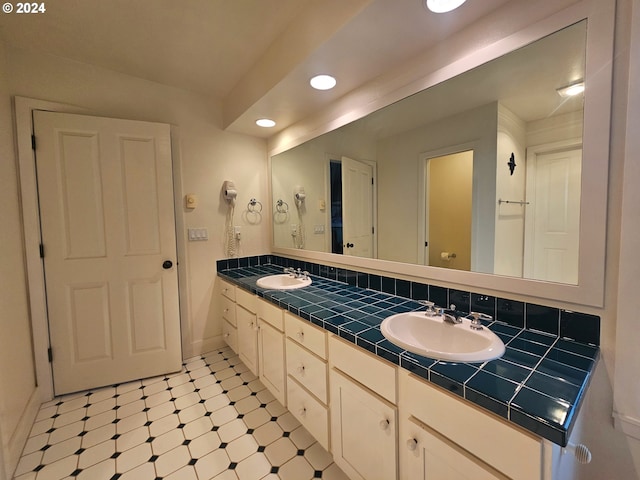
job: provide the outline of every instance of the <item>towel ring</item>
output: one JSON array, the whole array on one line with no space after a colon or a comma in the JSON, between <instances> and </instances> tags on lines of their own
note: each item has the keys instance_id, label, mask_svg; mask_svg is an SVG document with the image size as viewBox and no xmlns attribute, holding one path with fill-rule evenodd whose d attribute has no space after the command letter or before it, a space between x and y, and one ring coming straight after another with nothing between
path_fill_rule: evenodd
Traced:
<instances>
[{"instance_id":1,"label":"towel ring","mask_svg":"<svg viewBox=\"0 0 640 480\"><path fill-rule=\"evenodd\" d=\"M249 202L247 208L248 211L254 213L258 213L262 212L263 207L261 203L254 198L251 198ZM259 209L256 209L256 205L259 205Z\"/></svg>"},{"instance_id":2,"label":"towel ring","mask_svg":"<svg viewBox=\"0 0 640 480\"><path fill-rule=\"evenodd\" d=\"M276 212L279 213L288 213L289 205L281 199L279 199L276 203Z\"/></svg>"}]
</instances>

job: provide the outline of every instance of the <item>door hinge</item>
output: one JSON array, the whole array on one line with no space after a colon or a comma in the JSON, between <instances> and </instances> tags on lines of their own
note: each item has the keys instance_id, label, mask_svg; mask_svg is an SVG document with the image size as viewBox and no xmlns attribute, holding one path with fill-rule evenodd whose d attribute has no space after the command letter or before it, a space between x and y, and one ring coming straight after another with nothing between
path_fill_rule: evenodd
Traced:
<instances>
[{"instance_id":1,"label":"door hinge","mask_svg":"<svg viewBox=\"0 0 640 480\"><path fill-rule=\"evenodd\" d=\"M31 145L33 150L35 151L36 149L36 139L35 135L32 134L31 139Z\"/></svg>"},{"instance_id":2,"label":"door hinge","mask_svg":"<svg viewBox=\"0 0 640 480\"><path fill-rule=\"evenodd\" d=\"M50 362L51 364L53 360L53 356L52 349L50 346L47 351L48 357L49 364Z\"/></svg>"},{"instance_id":3,"label":"door hinge","mask_svg":"<svg viewBox=\"0 0 640 480\"><path fill-rule=\"evenodd\" d=\"M371 184L374 185L374 180L372 176L371 180Z\"/></svg>"},{"instance_id":4,"label":"door hinge","mask_svg":"<svg viewBox=\"0 0 640 480\"><path fill-rule=\"evenodd\" d=\"M372 225L372 229L370 230L372 230L372 234L375 234L375 229Z\"/></svg>"},{"instance_id":5,"label":"door hinge","mask_svg":"<svg viewBox=\"0 0 640 480\"><path fill-rule=\"evenodd\" d=\"M425 241L425 242L424 246L427 247L428 247L428 241Z\"/></svg>"},{"instance_id":6,"label":"door hinge","mask_svg":"<svg viewBox=\"0 0 640 480\"><path fill-rule=\"evenodd\" d=\"M44 258L44 246L41 242L39 245L39 252L40 258Z\"/></svg>"}]
</instances>

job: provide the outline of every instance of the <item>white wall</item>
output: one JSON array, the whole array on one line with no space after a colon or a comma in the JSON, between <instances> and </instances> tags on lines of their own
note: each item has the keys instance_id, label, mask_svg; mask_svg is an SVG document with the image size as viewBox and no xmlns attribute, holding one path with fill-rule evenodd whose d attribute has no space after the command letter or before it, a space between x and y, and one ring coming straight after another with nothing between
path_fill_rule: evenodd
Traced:
<instances>
[{"instance_id":1,"label":"white wall","mask_svg":"<svg viewBox=\"0 0 640 480\"><path fill-rule=\"evenodd\" d=\"M377 151L378 173L378 209L379 213L378 236L378 258L407 263L417 263L418 251L418 203L415 199L419 199L419 162L422 154L443 151L438 155L455 152L441 150L461 145L472 145L474 152L472 234L472 269L476 271L493 272L493 258L496 167L495 162L496 150L497 104L493 103L452 117L380 140Z\"/></svg>"},{"instance_id":2,"label":"white wall","mask_svg":"<svg viewBox=\"0 0 640 480\"><path fill-rule=\"evenodd\" d=\"M25 278L22 229L18 203L18 186L13 141L13 123L9 97L15 95L73 105L86 109L86 114L167 123L177 127L178 135L172 138L179 156L177 197L181 199L185 193L197 194L199 205L193 212L182 208L177 211L177 223L185 228L178 232L179 242L186 246L179 267L181 274L183 356L189 357L222 344L220 306L217 301L215 261L224 257L223 235L226 206L220 197L223 180L234 180L238 190L235 224L241 226L242 236L238 256L268 254L270 247L268 214L257 224L250 224L245 213L250 197L267 204L267 173L266 144L264 140L225 132L221 129L221 108L199 95L80 63L6 47L1 50L0 63L0 198L2 221L0 259L0 364L0 426L5 444L13 431L34 388L33 358ZM187 227L208 228L209 240L205 242L186 242ZM13 459L5 456L7 467L15 466Z\"/></svg>"},{"instance_id":3,"label":"white wall","mask_svg":"<svg viewBox=\"0 0 640 480\"><path fill-rule=\"evenodd\" d=\"M293 195L294 187L299 185L305 188L306 197L305 206L301 209L303 222L305 226L305 236L304 249L325 252L331 252L330 209L330 198L328 188L328 159L340 160L343 155L354 159L375 161L375 142L354 131L350 132L347 127L342 130L330 133L277 155L271 159L272 179L272 196L274 200L281 199L289 205L289 215L276 215L277 220L274 224L274 244L279 247L296 248L291 235L291 224L300 224L300 216L294 202ZM324 225L325 230L324 234L314 234L314 225ZM325 200L326 209L321 211L318 201Z\"/></svg>"},{"instance_id":4,"label":"white wall","mask_svg":"<svg viewBox=\"0 0 640 480\"><path fill-rule=\"evenodd\" d=\"M640 343L640 324L637 319L640 308L640 297L637 292L640 281L640 252L638 248L638 239L640 235L640 190L638 186L640 179L640 163L638 159L640 151L640 92L637 87L640 81L640 0L633 0L632 28L629 55L629 97L628 95L624 174L622 184L622 215L619 284L617 306L616 358L614 408L614 413L618 426L634 436L636 466L640 472L640 383L637 378L640 367L640 355L637 348Z\"/></svg>"},{"instance_id":5,"label":"white wall","mask_svg":"<svg viewBox=\"0 0 640 480\"><path fill-rule=\"evenodd\" d=\"M0 435L1 447L0 460L4 457L7 477L11 477L12 470L11 465L15 465L22 448L20 426L25 410L36 390L29 312L24 265L24 252L18 190L17 168L14 154L13 133L13 123L11 111L10 80L7 75L10 70L5 57L6 49L0 41L0 206L0 297ZM0 462L0 479L5 473L5 469ZM28 423L31 419L23 419Z\"/></svg>"},{"instance_id":6,"label":"white wall","mask_svg":"<svg viewBox=\"0 0 640 480\"><path fill-rule=\"evenodd\" d=\"M524 224L526 207L518 204L506 203L497 204L500 199L510 201L520 201L525 199L526 164L525 159L525 123L505 107L499 104L498 111L496 173L496 193L495 197L496 207L494 261L494 274L522 277L523 269L524 239ZM516 165L512 175L507 164L513 152Z\"/></svg>"}]
</instances>

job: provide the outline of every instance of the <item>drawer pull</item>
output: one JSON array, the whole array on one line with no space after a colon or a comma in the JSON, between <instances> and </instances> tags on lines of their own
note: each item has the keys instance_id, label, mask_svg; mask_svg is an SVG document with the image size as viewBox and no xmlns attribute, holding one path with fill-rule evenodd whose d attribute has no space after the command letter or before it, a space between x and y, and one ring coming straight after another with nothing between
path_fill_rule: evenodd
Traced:
<instances>
[{"instance_id":1,"label":"drawer pull","mask_svg":"<svg viewBox=\"0 0 640 480\"><path fill-rule=\"evenodd\" d=\"M296 336L300 342L304 342L304 332L302 331L298 331L300 332L297 332Z\"/></svg>"},{"instance_id":2,"label":"drawer pull","mask_svg":"<svg viewBox=\"0 0 640 480\"><path fill-rule=\"evenodd\" d=\"M306 407L303 407L299 409L299 415L303 417L306 417L307 410Z\"/></svg>"},{"instance_id":3,"label":"drawer pull","mask_svg":"<svg viewBox=\"0 0 640 480\"><path fill-rule=\"evenodd\" d=\"M388 430L390 425L390 421L388 419L384 419L380 421L379 425L382 430Z\"/></svg>"},{"instance_id":4,"label":"drawer pull","mask_svg":"<svg viewBox=\"0 0 640 480\"><path fill-rule=\"evenodd\" d=\"M224 333L224 338L229 338L230 334L231 333L226 332L228 333Z\"/></svg>"},{"instance_id":5,"label":"drawer pull","mask_svg":"<svg viewBox=\"0 0 640 480\"><path fill-rule=\"evenodd\" d=\"M417 439L413 438L412 438L407 441L407 446L408 450L413 451L414 451L417 449L418 443Z\"/></svg>"},{"instance_id":6,"label":"drawer pull","mask_svg":"<svg viewBox=\"0 0 640 480\"><path fill-rule=\"evenodd\" d=\"M305 368L304 364L301 363L297 368L297 370L300 375L304 375L305 373Z\"/></svg>"}]
</instances>

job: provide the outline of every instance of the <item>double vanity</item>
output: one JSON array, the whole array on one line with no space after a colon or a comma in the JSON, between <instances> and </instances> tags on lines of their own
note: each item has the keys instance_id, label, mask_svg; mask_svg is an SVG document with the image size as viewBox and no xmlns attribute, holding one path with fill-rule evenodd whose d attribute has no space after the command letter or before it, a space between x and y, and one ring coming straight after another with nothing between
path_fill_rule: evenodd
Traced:
<instances>
[{"instance_id":1,"label":"double vanity","mask_svg":"<svg viewBox=\"0 0 640 480\"><path fill-rule=\"evenodd\" d=\"M419 284L406 296L358 286L358 281L339 282L339 274L329 267L305 265L311 274L291 269L296 262L276 255L218 262L224 339L245 363L333 457L351 479L489 478L504 479L552 479L560 461L576 461L569 455L563 454L598 356L598 347L493 320L485 313L470 315L469 306L443 311L430 304ZM571 331L561 325L558 333Z\"/></svg>"}]
</instances>

